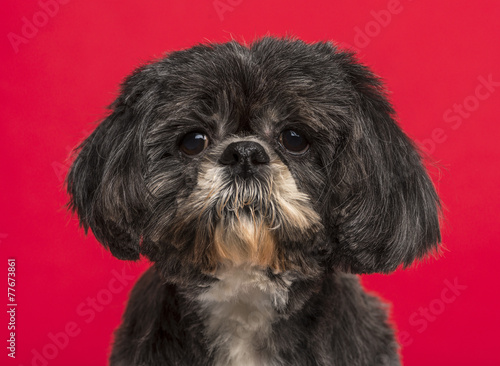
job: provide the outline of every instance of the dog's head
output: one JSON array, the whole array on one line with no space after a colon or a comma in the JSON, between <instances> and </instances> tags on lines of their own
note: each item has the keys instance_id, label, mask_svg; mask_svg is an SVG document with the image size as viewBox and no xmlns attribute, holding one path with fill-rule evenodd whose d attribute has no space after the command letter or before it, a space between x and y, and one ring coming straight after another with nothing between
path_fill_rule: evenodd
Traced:
<instances>
[{"instance_id":1,"label":"dog's head","mask_svg":"<svg viewBox=\"0 0 500 366\"><path fill-rule=\"evenodd\" d=\"M329 43L308 44L295 40L264 38L247 47L234 42L199 46L172 53L163 59L140 68L124 81L120 95L112 106L112 112L81 145L67 179L70 204L85 229L91 228L95 236L118 258L135 260L143 253L155 262L176 258L175 266L187 266L209 275L221 265L246 263L278 271L291 269L305 271L315 265L361 273L392 271L401 264L406 265L436 247L440 239L438 215L439 201L416 149L394 121L393 110L378 79L349 53L341 51Z\"/></svg>"}]
</instances>

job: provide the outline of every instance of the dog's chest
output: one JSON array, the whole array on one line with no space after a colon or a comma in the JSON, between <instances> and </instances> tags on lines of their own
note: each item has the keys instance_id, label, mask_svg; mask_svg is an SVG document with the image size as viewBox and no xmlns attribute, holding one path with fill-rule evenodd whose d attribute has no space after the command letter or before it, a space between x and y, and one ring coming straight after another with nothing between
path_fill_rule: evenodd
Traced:
<instances>
[{"instance_id":1,"label":"dog's chest","mask_svg":"<svg viewBox=\"0 0 500 366\"><path fill-rule=\"evenodd\" d=\"M285 306L288 299L288 288L287 283L282 282L278 284L270 279L261 271L238 267L223 271L217 274L219 281L198 297L206 329L206 335L210 341L210 346L213 353L216 366L257 366L276 365L280 364L278 355L273 353L271 334L272 325L277 319L278 315L275 309Z\"/></svg>"}]
</instances>

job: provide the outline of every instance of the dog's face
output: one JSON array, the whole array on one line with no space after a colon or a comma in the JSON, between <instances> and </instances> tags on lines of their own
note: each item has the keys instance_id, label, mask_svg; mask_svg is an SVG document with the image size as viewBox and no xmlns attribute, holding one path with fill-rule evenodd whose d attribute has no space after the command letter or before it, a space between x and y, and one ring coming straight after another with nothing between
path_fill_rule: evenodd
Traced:
<instances>
[{"instance_id":1,"label":"dog's face","mask_svg":"<svg viewBox=\"0 0 500 366\"><path fill-rule=\"evenodd\" d=\"M181 267L208 275L221 266L245 264L268 268L275 272L291 270L305 273L318 268L331 269L338 268L358 273L393 271L400 264L407 265L436 246L439 241L438 198L413 145L393 120L393 111L378 80L350 54L340 51L328 43L306 44L300 41L265 38L247 48L235 42L197 47L173 53L158 62L141 67L126 80L109 116L82 145L67 180L70 203L85 229L91 228L96 237L120 259L137 259L143 253L169 273L182 272Z\"/></svg>"}]
</instances>

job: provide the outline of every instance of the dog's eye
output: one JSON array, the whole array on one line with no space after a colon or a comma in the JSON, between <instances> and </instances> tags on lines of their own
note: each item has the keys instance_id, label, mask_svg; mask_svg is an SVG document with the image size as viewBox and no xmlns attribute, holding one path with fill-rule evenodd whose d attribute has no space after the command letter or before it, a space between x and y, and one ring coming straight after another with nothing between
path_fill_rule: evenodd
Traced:
<instances>
[{"instance_id":1,"label":"dog's eye","mask_svg":"<svg viewBox=\"0 0 500 366\"><path fill-rule=\"evenodd\" d=\"M290 153L294 155L300 155L306 152L309 147L309 143L307 139L296 131L292 130L286 130L281 133L280 138L280 142L283 147Z\"/></svg>"},{"instance_id":2,"label":"dog's eye","mask_svg":"<svg viewBox=\"0 0 500 366\"><path fill-rule=\"evenodd\" d=\"M179 147L182 152L187 155L192 156L200 154L204 150L205 150L208 145L208 139L206 135L202 133L198 132L191 132L186 134L182 139Z\"/></svg>"}]
</instances>

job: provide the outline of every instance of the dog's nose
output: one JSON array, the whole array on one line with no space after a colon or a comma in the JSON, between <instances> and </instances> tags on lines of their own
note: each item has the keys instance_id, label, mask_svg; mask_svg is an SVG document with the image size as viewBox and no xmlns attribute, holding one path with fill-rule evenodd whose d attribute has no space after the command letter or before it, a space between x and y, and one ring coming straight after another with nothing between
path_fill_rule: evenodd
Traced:
<instances>
[{"instance_id":1,"label":"dog's nose","mask_svg":"<svg viewBox=\"0 0 500 366\"><path fill-rule=\"evenodd\" d=\"M263 146L257 142L251 141L241 141L239 142L234 142L228 145L220 157L219 162L224 165L230 166L234 173L245 178L254 173L254 172L259 166L269 164L270 159Z\"/></svg>"}]
</instances>

